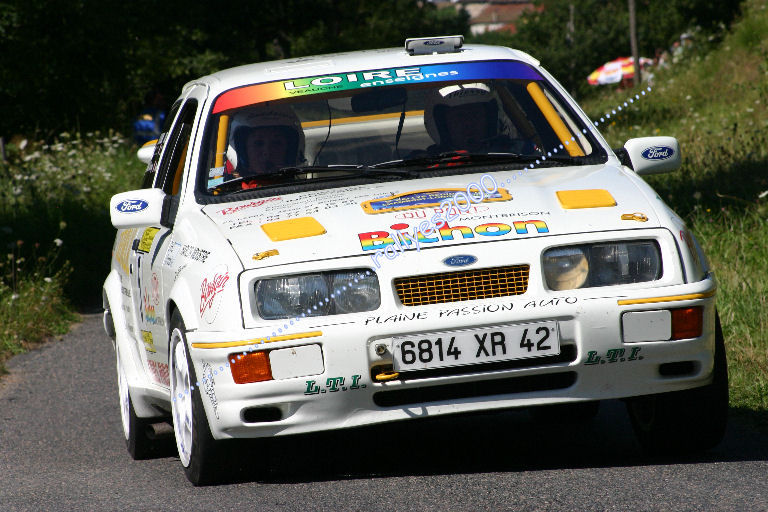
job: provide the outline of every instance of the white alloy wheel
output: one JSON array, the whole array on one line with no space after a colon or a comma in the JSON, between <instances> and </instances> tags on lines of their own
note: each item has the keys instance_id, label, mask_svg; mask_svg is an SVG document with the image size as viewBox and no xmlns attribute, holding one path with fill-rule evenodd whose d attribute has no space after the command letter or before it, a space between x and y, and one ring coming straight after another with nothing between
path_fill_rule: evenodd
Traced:
<instances>
[{"instance_id":1,"label":"white alloy wheel","mask_svg":"<svg viewBox=\"0 0 768 512\"><path fill-rule=\"evenodd\" d=\"M139 460L149 458L157 453L157 441L148 437L148 428L151 423L158 421L158 418L139 418L136 414L130 394L125 364L130 364L130 354L126 358L117 347L116 350L116 368L118 380L118 392L121 422L127 449L133 460Z\"/></svg>"},{"instance_id":2,"label":"white alloy wheel","mask_svg":"<svg viewBox=\"0 0 768 512\"><path fill-rule=\"evenodd\" d=\"M122 365L119 350L116 350L116 361L118 380L118 386L121 418L125 439L128 440L130 436L130 399L127 380Z\"/></svg>"},{"instance_id":3,"label":"white alloy wheel","mask_svg":"<svg viewBox=\"0 0 768 512\"><path fill-rule=\"evenodd\" d=\"M192 399L193 395L190 389L190 372L185 341L179 329L175 328L172 333L171 338L172 352L171 356L172 366L170 385L172 400L172 409L175 437L181 463L185 467L189 466L192 451L193 429L193 410Z\"/></svg>"}]
</instances>

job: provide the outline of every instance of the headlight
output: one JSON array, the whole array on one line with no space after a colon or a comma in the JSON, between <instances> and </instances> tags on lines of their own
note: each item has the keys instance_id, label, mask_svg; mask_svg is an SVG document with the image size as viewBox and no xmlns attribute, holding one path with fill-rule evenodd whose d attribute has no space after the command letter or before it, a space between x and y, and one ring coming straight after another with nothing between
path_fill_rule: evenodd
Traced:
<instances>
[{"instance_id":1,"label":"headlight","mask_svg":"<svg viewBox=\"0 0 768 512\"><path fill-rule=\"evenodd\" d=\"M321 316L370 311L378 308L380 304L380 295L377 274L365 269L297 275L283 278L260 280L255 285L255 293L258 313L263 318L268 320L304 316Z\"/></svg>"},{"instance_id":2,"label":"headlight","mask_svg":"<svg viewBox=\"0 0 768 512\"><path fill-rule=\"evenodd\" d=\"M584 251L577 247L565 247L551 249L545 252L543 260L543 266L546 279L549 288L556 290L560 290L580 288L585 283L588 273L589 266Z\"/></svg>"},{"instance_id":3,"label":"headlight","mask_svg":"<svg viewBox=\"0 0 768 512\"><path fill-rule=\"evenodd\" d=\"M651 281L660 278L662 271L662 266L659 248L657 242L644 240L593 244L553 248L545 251L542 261L545 278L549 288L553 290L562 290L586 287L595 287Z\"/></svg>"}]
</instances>

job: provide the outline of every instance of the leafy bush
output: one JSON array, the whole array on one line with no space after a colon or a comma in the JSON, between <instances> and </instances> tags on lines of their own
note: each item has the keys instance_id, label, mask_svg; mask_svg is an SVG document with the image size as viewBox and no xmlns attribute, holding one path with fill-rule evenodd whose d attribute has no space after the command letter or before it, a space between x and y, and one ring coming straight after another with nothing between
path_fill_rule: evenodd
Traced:
<instances>
[{"instance_id":1,"label":"leafy bush","mask_svg":"<svg viewBox=\"0 0 768 512\"><path fill-rule=\"evenodd\" d=\"M134 149L118 134L93 132L82 136L63 133L50 143L19 140L7 146L7 161L0 163L0 250L7 248L7 254L0 259L0 364L9 354L16 353L50 335L65 332L68 324L74 318L73 307L88 308L100 306L100 288L109 268L109 256L115 233L109 220L108 201L113 193L139 187L143 167L135 157Z\"/></svg>"}]
</instances>

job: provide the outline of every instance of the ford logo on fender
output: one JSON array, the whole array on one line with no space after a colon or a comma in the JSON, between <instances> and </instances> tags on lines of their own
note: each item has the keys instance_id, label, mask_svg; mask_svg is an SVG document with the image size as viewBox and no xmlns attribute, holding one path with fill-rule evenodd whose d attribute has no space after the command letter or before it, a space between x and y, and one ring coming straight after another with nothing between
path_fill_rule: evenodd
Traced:
<instances>
[{"instance_id":1,"label":"ford logo on fender","mask_svg":"<svg viewBox=\"0 0 768 512\"><path fill-rule=\"evenodd\" d=\"M469 255L456 255L444 259L442 262L448 266L458 267L459 266L466 266L474 263L478 260L476 257Z\"/></svg>"},{"instance_id":2,"label":"ford logo on fender","mask_svg":"<svg viewBox=\"0 0 768 512\"><path fill-rule=\"evenodd\" d=\"M641 154L642 158L649 160L662 160L670 158L674 155L674 151L672 148L665 146L656 146L645 149Z\"/></svg>"},{"instance_id":3,"label":"ford logo on fender","mask_svg":"<svg viewBox=\"0 0 768 512\"><path fill-rule=\"evenodd\" d=\"M141 211L147 208L149 205L146 201L138 199L127 199L129 200L124 200L117 204L116 209L118 212L125 213L133 213Z\"/></svg>"}]
</instances>

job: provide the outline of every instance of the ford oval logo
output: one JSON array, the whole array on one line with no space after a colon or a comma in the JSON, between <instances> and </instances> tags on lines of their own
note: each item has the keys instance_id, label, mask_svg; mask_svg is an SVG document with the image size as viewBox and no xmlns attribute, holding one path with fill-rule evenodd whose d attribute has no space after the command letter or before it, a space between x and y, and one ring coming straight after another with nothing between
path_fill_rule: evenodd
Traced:
<instances>
[{"instance_id":1,"label":"ford oval logo","mask_svg":"<svg viewBox=\"0 0 768 512\"><path fill-rule=\"evenodd\" d=\"M478 260L476 257L469 255L456 255L444 259L442 262L448 266L458 267L459 266L466 266L474 263Z\"/></svg>"},{"instance_id":2,"label":"ford oval logo","mask_svg":"<svg viewBox=\"0 0 768 512\"><path fill-rule=\"evenodd\" d=\"M139 212L147 208L149 205L146 201L138 199L127 199L129 200L124 200L117 204L116 209L118 212L125 213L132 213Z\"/></svg>"},{"instance_id":3,"label":"ford oval logo","mask_svg":"<svg viewBox=\"0 0 768 512\"><path fill-rule=\"evenodd\" d=\"M645 149L641 154L642 158L649 160L664 160L670 158L674 155L674 151L672 148L665 146L656 146Z\"/></svg>"}]
</instances>

